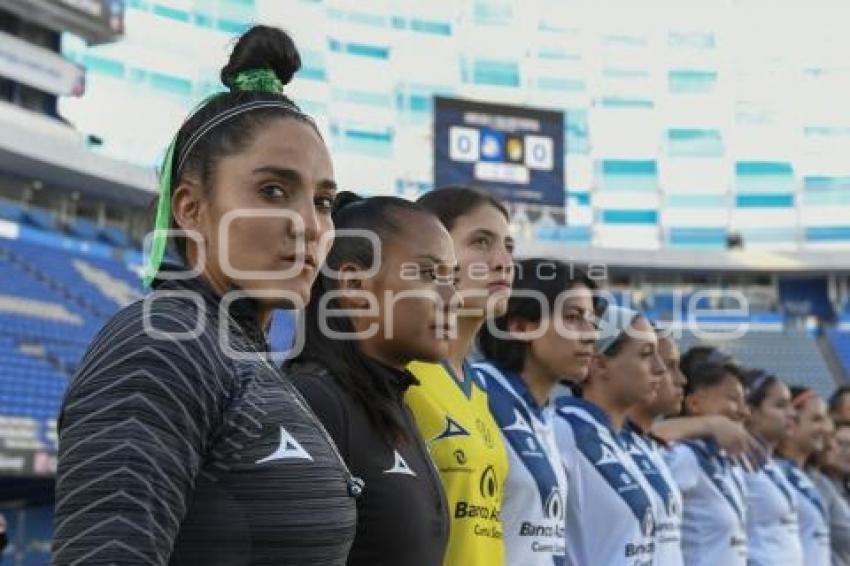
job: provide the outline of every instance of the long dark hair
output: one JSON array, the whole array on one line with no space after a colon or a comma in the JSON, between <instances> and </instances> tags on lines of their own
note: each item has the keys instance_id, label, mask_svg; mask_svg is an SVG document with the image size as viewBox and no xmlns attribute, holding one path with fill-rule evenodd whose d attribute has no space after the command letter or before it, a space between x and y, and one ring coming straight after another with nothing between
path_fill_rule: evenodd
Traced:
<instances>
[{"instance_id":1,"label":"long dark hair","mask_svg":"<svg viewBox=\"0 0 850 566\"><path fill-rule=\"evenodd\" d=\"M338 271L344 264L353 263L367 269L382 258L377 257L371 241L363 237L345 236L336 238L325 261L325 269L321 270L312 288L310 300L305 309L305 344L303 350L289 364L308 361L317 363L327 369L332 376L365 410L368 418L390 445L394 446L407 440L404 428L398 417L392 384L374 373L368 366L356 339L331 337L322 330L320 306L324 295L339 288L337 279L327 274L327 270ZM342 192L336 198L332 215L336 230L367 230L375 234L382 244L403 233L404 214L431 214L418 204L396 197L384 196L361 198L351 192ZM337 333L352 336L356 330L350 318L343 316L333 316L323 320L326 327ZM326 302L326 308L339 310L340 306L335 298Z\"/></svg>"},{"instance_id":2,"label":"long dark hair","mask_svg":"<svg viewBox=\"0 0 850 566\"><path fill-rule=\"evenodd\" d=\"M545 298L550 310L555 308L558 298L563 292L583 285L593 292L598 286L581 270L557 260L535 258L518 261L512 291L529 291L542 294ZM492 333L489 325L484 325L478 334L478 343L480 351L486 358L505 370L521 373L526 360L529 344L525 341L497 337ZM492 324L501 333L506 333L512 321L521 320L533 323L540 322L543 317L551 313L543 312L541 303L536 298L515 293L509 299L505 314L494 320ZM600 307L595 299L594 312ZM541 272L545 269L546 273L545 278Z\"/></svg>"}]
</instances>

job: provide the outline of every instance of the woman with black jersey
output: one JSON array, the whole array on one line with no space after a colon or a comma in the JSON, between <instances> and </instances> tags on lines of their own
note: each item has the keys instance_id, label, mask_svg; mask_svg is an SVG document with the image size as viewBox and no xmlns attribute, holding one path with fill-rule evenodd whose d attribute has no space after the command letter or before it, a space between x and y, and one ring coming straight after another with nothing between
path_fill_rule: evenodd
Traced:
<instances>
[{"instance_id":1,"label":"woman with black jersey","mask_svg":"<svg viewBox=\"0 0 850 566\"><path fill-rule=\"evenodd\" d=\"M304 348L286 368L295 383L328 430L353 473L366 482L357 504L359 526L347 563L357 565L439 566L442 562L448 538L448 513L442 486L413 418L403 402L404 392L419 383L405 368L413 360L435 362L447 356L450 336L455 330L457 265L450 236L436 217L417 204L394 197L360 198L344 192L338 198L333 217L338 234L313 290L306 312Z\"/></svg>"},{"instance_id":2,"label":"woman with black jersey","mask_svg":"<svg viewBox=\"0 0 850 566\"><path fill-rule=\"evenodd\" d=\"M292 40L279 29L256 26L239 39L221 76L229 90L209 97L182 125L169 149L162 171L156 228L145 280L155 292L115 314L92 343L67 391L60 419L53 564L188 565L344 565L355 531L357 480L350 474L330 438L291 383L267 361L266 333L273 311L305 303L333 233L330 211L335 194L334 174L327 148L312 120L281 92L301 64ZM160 265L167 245L180 257L175 265ZM180 230L181 238L166 238L168 228Z\"/></svg>"}]
</instances>

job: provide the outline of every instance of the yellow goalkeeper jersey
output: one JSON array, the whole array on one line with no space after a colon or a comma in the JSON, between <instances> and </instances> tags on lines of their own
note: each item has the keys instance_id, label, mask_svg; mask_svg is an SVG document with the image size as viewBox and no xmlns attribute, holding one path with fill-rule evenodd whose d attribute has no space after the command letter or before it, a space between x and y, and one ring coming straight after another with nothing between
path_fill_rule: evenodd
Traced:
<instances>
[{"instance_id":1,"label":"yellow goalkeeper jersey","mask_svg":"<svg viewBox=\"0 0 850 566\"><path fill-rule=\"evenodd\" d=\"M504 483L508 474L508 457L499 428L489 411L487 395L470 366L464 366L466 378L462 381L455 377L448 364L414 362L407 367L420 381L420 385L408 388L405 399L414 416L442 480L449 506L450 522L449 541L444 561L446 566L498 566L504 564L504 548L501 509Z\"/></svg>"}]
</instances>

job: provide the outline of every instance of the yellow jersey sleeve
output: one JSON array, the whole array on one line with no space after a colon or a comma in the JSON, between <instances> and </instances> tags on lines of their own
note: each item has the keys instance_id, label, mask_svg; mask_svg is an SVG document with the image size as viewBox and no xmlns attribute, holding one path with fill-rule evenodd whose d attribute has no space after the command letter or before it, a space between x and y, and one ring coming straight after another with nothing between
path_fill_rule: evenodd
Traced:
<instances>
[{"instance_id":1,"label":"yellow jersey sleeve","mask_svg":"<svg viewBox=\"0 0 850 566\"><path fill-rule=\"evenodd\" d=\"M465 389L442 364L414 362L407 368L420 380L420 385L408 389L406 399L441 478L449 505L450 523L449 541L444 561L445 566L496 566L504 564L504 549L501 513L504 483L508 474L508 456L498 427L489 410L486 393L469 375Z\"/></svg>"}]
</instances>

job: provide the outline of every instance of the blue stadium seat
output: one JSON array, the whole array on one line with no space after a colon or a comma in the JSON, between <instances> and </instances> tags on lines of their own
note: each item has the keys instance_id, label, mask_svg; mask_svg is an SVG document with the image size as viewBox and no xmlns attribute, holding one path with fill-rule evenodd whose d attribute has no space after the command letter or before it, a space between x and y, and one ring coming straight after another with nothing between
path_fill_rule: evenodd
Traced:
<instances>
[{"instance_id":1,"label":"blue stadium seat","mask_svg":"<svg viewBox=\"0 0 850 566\"><path fill-rule=\"evenodd\" d=\"M100 233L100 227L95 222L85 219L79 218L69 225L69 228L73 234L85 239L92 240L96 240Z\"/></svg>"},{"instance_id":2,"label":"blue stadium seat","mask_svg":"<svg viewBox=\"0 0 850 566\"><path fill-rule=\"evenodd\" d=\"M15 222L20 222L23 218L23 211L20 206L10 202L0 202L0 218Z\"/></svg>"},{"instance_id":3,"label":"blue stadium seat","mask_svg":"<svg viewBox=\"0 0 850 566\"><path fill-rule=\"evenodd\" d=\"M46 210L31 207L26 210L24 214L24 220L28 223L38 228L45 230L54 230L56 226L56 219L53 213Z\"/></svg>"},{"instance_id":4,"label":"blue stadium seat","mask_svg":"<svg viewBox=\"0 0 850 566\"><path fill-rule=\"evenodd\" d=\"M106 241L120 247L130 247L131 243L129 235L124 231L115 227L108 226L103 228L102 234Z\"/></svg>"}]
</instances>

